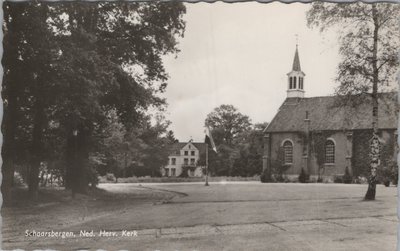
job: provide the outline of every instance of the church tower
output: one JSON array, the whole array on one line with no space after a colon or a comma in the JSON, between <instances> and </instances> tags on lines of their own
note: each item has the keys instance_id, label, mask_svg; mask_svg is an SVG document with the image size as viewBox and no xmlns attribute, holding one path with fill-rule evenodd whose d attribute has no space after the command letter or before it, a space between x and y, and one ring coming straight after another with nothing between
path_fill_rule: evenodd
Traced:
<instances>
[{"instance_id":1,"label":"church tower","mask_svg":"<svg viewBox=\"0 0 400 251\"><path fill-rule=\"evenodd\" d=\"M298 50L298 46L296 43L296 49L293 62L292 71L287 74L288 78L287 98L303 98L304 96L304 81L305 73L301 71L299 56Z\"/></svg>"}]
</instances>

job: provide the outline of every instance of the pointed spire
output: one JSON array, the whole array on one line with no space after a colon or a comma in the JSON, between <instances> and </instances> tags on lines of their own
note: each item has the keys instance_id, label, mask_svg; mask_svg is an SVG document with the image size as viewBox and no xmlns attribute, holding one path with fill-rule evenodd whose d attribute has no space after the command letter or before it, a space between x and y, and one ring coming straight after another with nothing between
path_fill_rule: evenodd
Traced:
<instances>
[{"instance_id":1,"label":"pointed spire","mask_svg":"<svg viewBox=\"0 0 400 251\"><path fill-rule=\"evenodd\" d=\"M298 46L296 43L296 49L293 63L292 70L295 71L301 71L300 61L299 58L298 50Z\"/></svg>"}]
</instances>

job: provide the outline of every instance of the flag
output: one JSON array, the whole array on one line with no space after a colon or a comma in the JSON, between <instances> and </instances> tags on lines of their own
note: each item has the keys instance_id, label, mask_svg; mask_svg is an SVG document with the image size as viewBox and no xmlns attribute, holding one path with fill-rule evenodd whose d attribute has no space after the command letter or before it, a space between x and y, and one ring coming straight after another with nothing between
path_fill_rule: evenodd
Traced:
<instances>
[{"instance_id":1,"label":"flag","mask_svg":"<svg viewBox=\"0 0 400 251\"><path fill-rule=\"evenodd\" d=\"M217 149L215 145L214 140L213 140L211 132L208 126L206 126L205 135L206 133L206 143L208 138L209 143L210 141L211 146L215 153L216 152L217 154Z\"/></svg>"}]
</instances>

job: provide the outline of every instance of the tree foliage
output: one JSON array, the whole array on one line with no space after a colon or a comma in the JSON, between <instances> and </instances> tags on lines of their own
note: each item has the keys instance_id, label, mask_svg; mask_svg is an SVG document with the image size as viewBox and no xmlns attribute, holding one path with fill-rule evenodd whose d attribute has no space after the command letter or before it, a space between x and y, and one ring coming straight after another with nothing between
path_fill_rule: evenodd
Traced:
<instances>
[{"instance_id":1,"label":"tree foliage","mask_svg":"<svg viewBox=\"0 0 400 251\"><path fill-rule=\"evenodd\" d=\"M353 94L372 91L374 81L377 81L382 90L387 89L394 81L396 71L399 65L397 52L400 45L400 28L398 24L398 17L400 14L400 8L399 4L382 3L370 4L360 3L336 4L332 3L314 2L307 14L307 22L309 27L319 27L320 31L324 31L329 28L338 28L340 46L339 51L341 58L338 68L337 80L340 85L337 89L338 94Z\"/></svg>"},{"instance_id":2,"label":"tree foliage","mask_svg":"<svg viewBox=\"0 0 400 251\"><path fill-rule=\"evenodd\" d=\"M252 125L248 116L241 114L233 105L222 105L214 109L206 118L205 124L209 126L219 153L215 153L211 148L210 142L206 142L209 146L209 170L212 175L223 176L239 176L248 177L261 174L262 168L262 150L263 146L262 139L262 132L268 124L266 123Z\"/></svg>"},{"instance_id":3,"label":"tree foliage","mask_svg":"<svg viewBox=\"0 0 400 251\"><path fill-rule=\"evenodd\" d=\"M64 162L66 185L78 191L84 191L89 181L91 163L101 163L100 144L104 137L109 139L110 152L124 150L132 156L140 149L135 130L153 130L148 126L143 126L150 121L146 111L151 107L162 108L166 102L158 95L166 89L168 76L162 64L162 55L178 52L177 38L183 35L185 24L182 17L186 10L182 3L128 3L82 2L48 3L27 2L21 3L5 2L4 46L5 52L3 62L5 72L2 95L5 103L5 119L2 126L5 137L3 148L3 190L10 190L10 178L17 160L28 164L28 185L34 194L37 190L39 168L42 162ZM115 160L122 161L118 155L114 155ZM114 113L112 120L108 117Z\"/></svg>"},{"instance_id":4,"label":"tree foliage","mask_svg":"<svg viewBox=\"0 0 400 251\"><path fill-rule=\"evenodd\" d=\"M205 122L206 126L210 126L211 130L216 130L218 131L216 139L221 138L224 144L231 145L233 144L235 139L239 136L239 134L249 129L251 124L249 117L240 113L233 105L221 105L213 110L210 114L208 114Z\"/></svg>"}]
</instances>

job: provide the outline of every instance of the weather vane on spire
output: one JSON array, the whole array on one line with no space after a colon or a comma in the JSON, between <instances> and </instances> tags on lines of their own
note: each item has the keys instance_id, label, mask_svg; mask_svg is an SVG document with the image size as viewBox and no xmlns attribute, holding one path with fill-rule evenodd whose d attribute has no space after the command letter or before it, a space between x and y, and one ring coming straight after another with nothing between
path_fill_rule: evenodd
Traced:
<instances>
[{"instance_id":1,"label":"weather vane on spire","mask_svg":"<svg viewBox=\"0 0 400 251\"><path fill-rule=\"evenodd\" d=\"M298 46L298 34L295 34L296 40L296 49Z\"/></svg>"}]
</instances>

